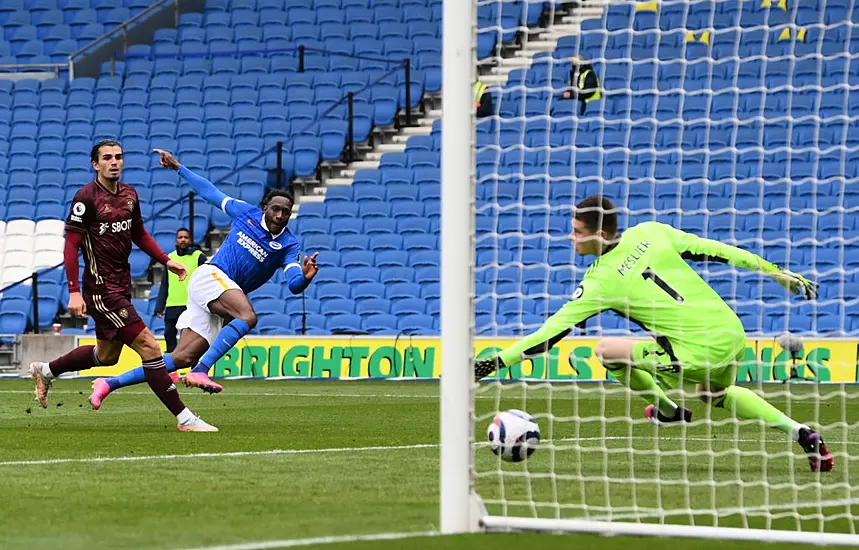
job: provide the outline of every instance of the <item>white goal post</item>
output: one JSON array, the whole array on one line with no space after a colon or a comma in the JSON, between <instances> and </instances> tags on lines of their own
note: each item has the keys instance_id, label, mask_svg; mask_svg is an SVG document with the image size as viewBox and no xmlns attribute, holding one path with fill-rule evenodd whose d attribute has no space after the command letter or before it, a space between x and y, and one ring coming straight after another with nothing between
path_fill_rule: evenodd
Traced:
<instances>
[{"instance_id":1,"label":"white goal post","mask_svg":"<svg viewBox=\"0 0 859 550\"><path fill-rule=\"evenodd\" d=\"M443 96L442 100L443 118L441 172L441 319L442 364L447 375L441 376L441 410L440 414L441 454L440 480L441 492L441 532L446 534L467 532L476 528L476 518L472 508L471 465L474 435L472 428L473 340L473 317L474 153L475 117L471 88L475 79L476 1L444 0L442 32L443 36Z\"/></svg>"},{"instance_id":2,"label":"white goal post","mask_svg":"<svg viewBox=\"0 0 859 550\"><path fill-rule=\"evenodd\" d=\"M749 331L753 366L747 381L788 415L801 410L799 420L820 429L837 460L834 473L809 473L805 456L792 440L756 421L737 420L722 410L711 413L683 391L670 394L677 402L696 409L696 421L690 427L657 428L642 416L643 402L596 365L593 343L604 334L618 334L623 328L612 321L588 337L568 338L549 354L521 368L519 379L473 383L473 362L490 348L498 349L538 327L533 320L548 317L565 298L548 282L537 299L519 289L518 302L540 301L528 314L498 309L509 293L500 291L501 284L481 282L479 241L481 201L496 202L482 213L515 221L516 199L523 211L535 207L534 196L523 195L499 207L500 195L480 194L480 141L472 90L478 79L478 7L494 3L499 14L503 5L527 0L444 0L442 29L441 262L440 532L446 534L486 531L533 531L635 536L678 537L859 546L859 469L849 452L859 444L859 424L850 414L859 411L859 391L841 379L803 381L803 367L816 378L821 356L810 353L792 382L776 385L776 368L788 372L772 330ZM763 254L770 234L764 220L771 214L793 216L790 190L782 206L743 212L732 205L723 213L728 197L715 195L705 180L694 188L702 193L701 231L679 227ZM574 113L566 115L573 138L562 145L546 140L511 146L546 159L563 149L570 164L566 180L556 183L551 172L545 177L545 231L548 236L551 218L561 215L548 186L570 185L565 202L573 203L596 189L624 190L630 184L598 164L588 184L577 183L576 132L584 132ZM541 427L541 445L530 459L514 464L503 462L486 448L485 429L497 411L525 409ZM661 207L654 194L648 212L633 209L631 198L618 201L622 229L649 219L668 222L685 216L679 192L675 210ZM797 312L796 301L748 294L764 313L753 312L756 318L771 315L787 322L787 315L776 308ZM789 241L775 244L784 256L770 259L781 266L806 253L815 277L823 274L825 265L805 249ZM710 283L739 280L738 270L713 263L696 270ZM833 355L831 367L859 372L857 338L844 338L854 365ZM846 220L850 209L813 194L808 201L833 209L812 214L816 218L836 211ZM555 123L551 110L535 115L524 107L517 114L524 128L534 118L545 122L547 130ZM595 372L589 379L574 369L555 379L548 372L564 360ZM524 241L539 230L519 212L519 225L510 231ZM482 300L491 302L490 327L478 333L476 317ZM756 242L734 240L735 224L744 230L758 222ZM570 255L568 285L578 286L585 270ZM667 90L686 96L681 77L653 91L655 98ZM520 250L516 260L491 265L499 273L511 262L522 272L529 266ZM524 103L529 92L523 72L511 88ZM731 224L727 231L707 235L717 215ZM733 298L726 300L744 320L751 310ZM705 44L699 29L691 29L686 43ZM536 93L558 94L555 82L537 87ZM734 132L738 132L740 99L733 100ZM747 146L767 163L764 143ZM815 309L811 331L823 341L814 324L827 315ZM660 1L642 1L642 11L659 10ZM846 259L846 229L835 232ZM781 3L744 0L744 4L768 8ZM799 117L799 123L822 120L822 113ZM658 159L639 173L652 174L660 169ZM731 155L745 153L744 148L729 140ZM599 121L607 128L622 118L613 110L611 120ZM540 173L526 170L523 162L521 183ZM625 61L632 76L637 62L632 54ZM714 92L705 89L708 105L717 106ZM505 152L497 142L487 148L497 148L499 164ZM839 309L848 333L843 295ZM770 369L765 376L759 364L769 361ZM617 107L609 89L605 103ZM664 4L683 5L682 0L666 0ZM545 259L544 272L556 273ZM791 227L778 227L789 239ZM669 68L688 63L678 58ZM614 142L608 154L623 148ZM675 180L682 179L678 159ZM623 28L633 39L638 31ZM708 152L702 174L706 181ZM730 174L734 185L742 177ZM620 152L631 159L632 149ZM587 6L587 0L569 3Z\"/></svg>"}]
</instances>

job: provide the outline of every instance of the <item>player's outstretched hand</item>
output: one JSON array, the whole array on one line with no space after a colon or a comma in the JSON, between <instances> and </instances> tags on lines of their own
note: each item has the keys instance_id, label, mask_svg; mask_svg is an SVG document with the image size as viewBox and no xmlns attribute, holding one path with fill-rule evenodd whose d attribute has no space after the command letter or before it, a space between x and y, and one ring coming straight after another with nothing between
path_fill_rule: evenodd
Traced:
<instances>
[{"instance_id":1,"label":"player's outstretched hand","mask_svg":"<svg viewBox=\"0 0 859 550\"><path fill-rule=\"evenodd\" d=\"M82 317L86 315L86 305L83 299L81 294L78 292L70 293L70 297L68 307L69 312L75 316Z\"/></svg>"},{"instance_id":2,"label":"player's outstretched hand","mask_svg":"<svg viewBox=\"0 0 859 550\"><path fill-rule=\"evenodd\" d=\"M310 257L306 256L304 257L302 269L304 277L308 280L312 280L318 272L318 267L317 262L318 252L316 252Z\"/></svg>"},{"instance_id":3,"label":"player's outstretched hand","mask_svg":"<svg viewBox=\"0 0 859 550\"><path fill-rule=\"evenodd\" d=\"M175 261L171 260L165 265L167 269L178 276L180 281L184 281L187 276L187 268L183 265Z\"/></svg>"},{"instance_id":4,"label":"player's outstretched hand","mask_svg":"<svg viewBox=\"0 0 859 550\"><path fill-rule=\"evenodd\" d=\"M169 152L159 149L153 149L153 153L154 152L160 155L160 162L161 166L174 170L178 170L180 168L180 164L176 158Z\"/></svg>"},{"instance_id":5,"label":"player's outstretched hand","mask_svg":"<svg viewBox=\"0 0 859 550\"><path fill-rule=\"evenodd\" d=\"M782 269L769 275L782 286L794 294L799 294L806 299L816 299L818 295L818 286L816 282L810 281L801 275L787 270Z\"/></svg>"}]
</instances>

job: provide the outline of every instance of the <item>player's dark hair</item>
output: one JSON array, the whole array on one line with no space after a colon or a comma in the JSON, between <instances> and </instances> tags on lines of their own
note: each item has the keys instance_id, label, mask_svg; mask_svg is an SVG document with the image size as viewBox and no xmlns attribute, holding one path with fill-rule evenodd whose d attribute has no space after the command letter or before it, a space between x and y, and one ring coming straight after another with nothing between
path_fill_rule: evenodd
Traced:
<instances>
[{"instance_id":1,"label":"player's dark hair","mask_svg":"<svg viewBox=\"0 0 859 550\"><path fill-rule=\"evenodd\" d=\"M190 236L190 232L189 228L185 227L181 227L176 231L176 235L177 235L181 232L187 232Z\"/></svg>"},{"instance_id":2,"label":"player's dark hair","mask_svg":"<svg viewBox=\"0 0 859 550\"><path fill-rule=\"evenodd\" d=\"M617 210L613 203L607 198L600 195L591 195L579 202L575 207L574 214L574 218L583 222L586 227L592 231L605 231L608 235L612 235L617 232L618 222Z\"/></svg>"},{"instance_id":3,"label":"player's dark hair","mask_svg":"<svg viewBox=\"0 0 859 550\"><path fill-rule=\"evenodd\" d=\"M289 199L293 207L295 203L295 198L291 192L285 189L271 189L265 196L261 205L265 206L275 197L283 197Z\"/></svg>"},{"instance_id":4,"label":"player's dark hair","mask_svg":"<svg viewBox=\"0 0 859 550\"><path fill-rule=\"evenodd\" d=\"M91 161L95 163L98 161L99 153L101 148L107 146L116 146L121 147L120 143L114 140L110 139L106 139L98 142L94 145L91 151Z\"/></svg>"}]
</instances>

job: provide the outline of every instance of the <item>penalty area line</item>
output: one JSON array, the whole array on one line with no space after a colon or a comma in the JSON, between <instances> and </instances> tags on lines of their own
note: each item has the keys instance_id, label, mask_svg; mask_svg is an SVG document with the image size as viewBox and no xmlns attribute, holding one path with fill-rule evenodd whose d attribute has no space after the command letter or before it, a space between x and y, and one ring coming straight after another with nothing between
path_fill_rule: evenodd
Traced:
<instances>
[{"instance_id":1,"label":"penalty area line","mask_svg":"<svg viewBox=\"0 0 859 550\"><path fill-rule=\"evenodd\" d=\"M410 538L438 536L439 531L424 531L419 532L385 533L367 535L333 536L263 541L226 545L185 548L180 550L266 550L307 546L367 541L398 540Z\"/></svg>"}]
</instances>

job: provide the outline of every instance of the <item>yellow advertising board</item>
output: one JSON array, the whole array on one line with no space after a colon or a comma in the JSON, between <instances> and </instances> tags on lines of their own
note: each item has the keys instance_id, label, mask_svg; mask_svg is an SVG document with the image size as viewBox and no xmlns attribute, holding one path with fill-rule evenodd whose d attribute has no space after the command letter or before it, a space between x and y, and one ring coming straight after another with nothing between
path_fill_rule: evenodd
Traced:
<instances>
[{"instance_id":1,"label":"yellow advertising board","mask_svg":"<svg viewBox=\"0 0 859 550\"><path fill-rule=\"evenodd\" d=\"M442 371L439 337L319 336L285 336L281 337L251 336L245 338L216 363L210 375L220 377L366 379L370 378L423 379L437 379ZM781 349L774 339L749 339L744 362L737 371L738 382L779 382L789 378L830 382L857 383L857 352L859 340L830 339L806 341L801 358L794 365L788 353ZM560 342L546 354L502 370L493 376L513 380L600 381L612 378L595 357L594 349L598 340L586 338L568 338ZM139 355L125 347L117 366L81 371L81 376L113 376L140 365ZM475 353L478 358L488 357L516 341L509 338L480 338L475 341ZM78 345L95 345L94 338L79 338Z\"/></svg>"}]
</instances>

